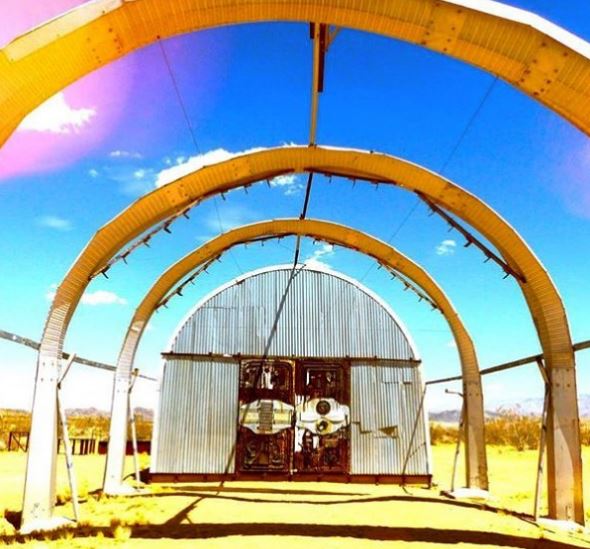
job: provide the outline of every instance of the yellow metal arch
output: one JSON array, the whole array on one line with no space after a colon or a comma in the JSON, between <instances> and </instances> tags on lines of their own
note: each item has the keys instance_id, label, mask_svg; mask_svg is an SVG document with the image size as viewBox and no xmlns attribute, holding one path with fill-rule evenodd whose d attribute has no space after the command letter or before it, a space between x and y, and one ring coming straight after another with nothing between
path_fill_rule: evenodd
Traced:
<instances>
[{"instance_id":1,"label":"yellow metal arch","mask_svg":"<svg viewBox=\"0 0 590 549\"><path fill-rule=\"evenodd\" d=\"M184 276L198 267L214 259L233 246L263 237L281 237L291 235L307 236L356 250L401 273L425 291L437 306L449 324L459 352L463 380L476 398L468 399L469 411L466 444L466 486L487 490L488 484L484 434L484 411L480 377L475 348L468 332L454 307L444 292L423 268L391 246L375 238L346 226L319 220L279 219L239 227L222 234L188 254L168 268L157 280L146 294L136 310L127 330L117 363L113 399L104 491L113 494L120 493L122 484L127 426L127 396L135 354L145 328L158 304Z\"/></svg>"},{"instance_id":2,"label":"yellow metal arch","mask_svg":"<svg viewBox=\"0 0 590 549\"><path fill-rule=\"evenodd\" d=\"M548 466L549 512L552 517L583 522L582 473L574 355L565 310L554 284L542 265L515 230L495 212L475 196L443 177L416 165L395 157L370 152L329 148L288 146L249 154L203 168L145 195L99 230L79 256L58 288L46 322L39 355L23 513L24 519L46 518L51 512L53 504L53 477L49 476L55 467L55 452L49 464L44 457L48 448L55 448L55 392L62 346L70 319L92 275L105 265L122 246L155 224L208 196L286 173L316 171L391 184L419 193L466 221L485 236L498 250L510 267L524 276L518 281L533 318L544 354L551 387L548 434ZM35 482L28 482L29 476L34 477Z\"/></svg>"},{"instance_id":3,"label":"yellow metal arch","mask_svg":"<svg viewBox=\"0 0 590 549\"><path fill-rule=\"evenodd\" d=\"M0 51L0 144L4 143L23 118L43 101L89 72L159 39L223 25L269 21L319 22L381 34L422 46L455 57L498 76L559 114L586 133L590 134L590 44L534 14L495 2L462 0L374 0L365 2L345 0L192 0L97 0L85 4L17 38Z\"/></svg>"}]
</instances>

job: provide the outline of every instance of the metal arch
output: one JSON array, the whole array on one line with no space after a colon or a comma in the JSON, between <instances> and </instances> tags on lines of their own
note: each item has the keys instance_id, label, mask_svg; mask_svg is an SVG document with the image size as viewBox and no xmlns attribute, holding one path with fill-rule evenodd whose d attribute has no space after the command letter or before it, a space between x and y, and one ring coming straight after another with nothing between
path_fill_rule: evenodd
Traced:
<instances>
[{"instance_id":1,"label":"metal arch","mask_svg":"<svg viewBox=\"0 0 590 549\"><path fill-rule=\"evenodd\" d=\"M549 514L554 518L584 522L580 439L574 356L565 310L554 284L542 265L517 232L495 212L475 196L443 177L414 164L388 155L345 149L287 146L248 154L206 167L159 188L142 197L97 232L77 259L58 288L45 325L37 368L30 450L28 460L23 515L25 522L48 518L53 508L55 457L55 386L63 342L70 319L88 283L89 276L101 268L125 244L152 226L203 198L281 174L316 171L396 185L411 191L418 192L465 221L485 236L498 250L506 262L524 275L526 283L519 283L537 330L552 385L548 454Z\"/></svg>"},{"instance_id":2,"label":"metal arch","mask_svg":"<svg viewBox=\"0 0 590 549\"><path fill-rule=\"evenodd\" d=\"M157 280L146 294L136 310L127 330L117 363L114 388L108 451L104 485L104 492L111 494L121 494L127 430L127 396L135 354L145 328L160 301L184 276L200 266L212 261L233 246L264 237L278 238L291 235L311 237L359 251L400 272L422 288L438 307L449 324L459 351L463 380L472 397L466 400L470 406L469 411L466 446L466 486L488 490L487 466L484 433L484 412L481 382L475 348L470 335L446 294L423 268L391 246L375 238L346 226L319 220L279 219L242 226L224 233L188 254L167 269ZM400 322L396 319L405 335L410 335ZM239 279L253 275L249 273Z\"/></svg>"},{"instance_id":3,"label":"metal arch","mask_svg":"<svg viewBox=\"0 0 590 549\"><path fill-rule=\"evenodd\" d=\"M376 0L369 2L352 2L345 0L212 0L205 2L178 0L96 0L82 5L17 38L0 50L0 145L4 143L25 116L46 99L86 74L162 38L223 25L269 21L317 22L381 34L422 46L452 56L496 75L561 115L585 133L590 135L590 43L532 13L488 0Z\"/></svg>"}]
</instances>

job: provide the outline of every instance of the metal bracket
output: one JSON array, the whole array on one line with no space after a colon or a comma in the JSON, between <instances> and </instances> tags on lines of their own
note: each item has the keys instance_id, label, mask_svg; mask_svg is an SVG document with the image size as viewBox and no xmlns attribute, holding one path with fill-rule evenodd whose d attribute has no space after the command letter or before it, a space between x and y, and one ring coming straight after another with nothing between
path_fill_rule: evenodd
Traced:
<instances>
[{"instance_id":1,"label":"metal bracket","mask_svg":"<svg viewBox=\"0 0 590 549\"><path fill-rule=\"evenodd\" d=\"M205 263L198 267L196 271L185 279L172 290L163 298L157 304L154 309L156 311L162 307L167 307L168 302L176 295L181 296L184 294L182 292L188 284L193 284L195 279L204 272L207 272L207 270L215 261L219 260L220 255L219 254Z\"/></svg>"},{"instance_id":2,"label":"metal bracket","mask_svg":"<svg viewBox=\"0 0 590 549\"><path fill-rule=\"evenodd\" d=\"M437 304L426 294L420 290L411 282L405 277L390 267L382 265L380 262L379 264L380 267L385 267L387 271L391 274L393 278L400 280L404 286L404 290L410 290L419 297L419 301L425 301L431 306L433 310L440 310Z\"/></svg>"},{"instance_id":3,"label":"metal bracket","mask_svg":"<svg viewBox=\"0 0 590 549\"><path fill-rule=\"evenodd\" d=\"M103 266L89 275L88 280L93 280L97 275L102 275L108 278L106 273L112 266L121 261L127 263L127 257L138 248L142 246L150 247L149 242L159 232L163 231L169 234L171 234L170 225L180 217L184 217L188 218L188 212L201 201L200 199L190 203L187 207L172 216L152 229L121 252L116 255Z\"/></svg>"},{"instance_id":4,"label":"metal bracket","mask_svg":"<svg viewBox=\"0 0 590 549\"><path fill-rule=\"evenodd\" d=\"M478 249L483 252L486 257L485 262L492 260L501 267L505 274L504 278L511 276L518 280L522 284L526 283L526 279L524 275L512 267L482 242L459 223L444 210L420 192L416 192L419 198L426 203L433 213L436 213L446 221L452 229L456 229L466 240L465 248L473 244Z\"/></svg>"}]
</instances>

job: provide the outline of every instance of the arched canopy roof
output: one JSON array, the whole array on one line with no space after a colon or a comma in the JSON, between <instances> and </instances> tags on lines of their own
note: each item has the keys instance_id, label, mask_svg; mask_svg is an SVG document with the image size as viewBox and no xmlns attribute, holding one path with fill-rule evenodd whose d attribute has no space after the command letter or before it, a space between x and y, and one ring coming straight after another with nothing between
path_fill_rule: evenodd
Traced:
<instances>
[{"instance_id":1,"label":"arched canopy roof","mask_svg":"<svg viewBox=\"0 0 590 549\"><path fill-rule=\"evenodd\" d=\"M233 355L321 357L379 358L397 360L406 364L420 361L417 348L407 327L384 300L358 281L344 274L322 266L290 263L268 266L243 274L215 289L196 303L177 326L170 340L169 348L171 353ZM345 306L341 307L335 301L336 296ZM246 315L255 306L256 313Z\"/></svg>"},{"instance_id":2,"label":"arched canopy roof","mask_svg":"<svg viewBox=\"0 0 590 549\"><path fill-rule=\"evenodd\" d=\"M531 310L549 367L570 367L573 362L573 353L563 305L551 280L538 260L512 227L476 197L440 176L416 165L391 156L367 152L316 147L282 147L241 156L197 171L145 195L97 232L79 257L58 289L47 321L40 354L53 357L58 355L71 316L91 276L104 265L124 245L147 229L201 199L214 194L286 173L314 170L392 184L421 193L466 221L486 236L515 271L522 273L527 282L519 282Z\"/></svg>"},{"instance_id":3,"label":"arched canopy roof","mask_svg":"<svg viewBox=\"0 0 590 549\"><path fill-rule=\"evenodd\" d=\"M250 22L277 21L319 22L381 34L423 46L467 62L498 76L561 115L584 132L590 135L590 44L553 24L529 12L487 0L378 0L363 2L343 0L173 0L97 0L83 5L17 38L0 51L0 144L4 143L23 118L46 99L86 74L159 39L218 26Z\"/></svg>"},{"instance_id":4,"label":"arched canopy roof","mask_svg":"<svg viewBox=\"0 0 590 549\"><path fill-rule=\"evenodd\" d=\"M57 367L63 342L71 317L91 277L105 265L122 246L155 224L181 211L205 197L282 174L315 171L395 185L418 193L466 221L483 234L497 249L512 269L522 275L518 282L526 299L539 336L552 384L552 396L550 436L560 437L558 443L549 438L548 471L550 482L550 513L554 516L566 516L571 508L575 508L576 521L582 516L581 469L577 403L575 399L575 364L565 310L553 283L541 264L516 231L495 212L476 197L450 181L419 166L391 156L355 150L289 146L252 153L200 169L144 196L98 231L80 255L58 288L45 326L39 357L38 380ZM34 497L26 492L23 516L36 515ZM46 390L39 399L38 408L56 397ZM29 458L28 471L32 471L37 465L32 453Z\"/></svg>"}]
</instances>

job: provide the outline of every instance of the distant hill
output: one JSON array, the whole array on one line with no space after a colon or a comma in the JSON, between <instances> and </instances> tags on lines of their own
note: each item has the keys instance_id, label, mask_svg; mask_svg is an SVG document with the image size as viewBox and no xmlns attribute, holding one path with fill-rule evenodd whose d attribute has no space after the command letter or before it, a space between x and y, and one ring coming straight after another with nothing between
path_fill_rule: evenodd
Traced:
<instances>
[{"instance_id":1,"label":"distant hill","mask_svg":"<svg viewBox=\"0 0 590 549\"><path fill-rule=\"evenodd\" d=\"M92 407L90 408L72 408L66 410L66 414L69 416L88 417L86 416L95 417L101 417L107 418L110 416L110 412ZM136 416L141 417L145 420L149 421L153 421L153 410L148 408L141 407L137 407L135 410Z\"/></svg>"},{"instance_id":2,"label":"distant hill","mask_svg":"<svg viewBox=\"0 0 590 549\"><path fill-rule=\"evenodd\" d=\"M511 410L516 410L526 415L532 415L541 416L543 405L543 398L529 398L516 403L513 401L501 401L494 411L488 410L485 413L487 418L492 418L498 415L498 411L502 409ZM457 423L459 419L459 410L444 410L444 411L429 412L429 420L442 423ZM584 419L590 419L590 394L581 394L578 400L580 417Z\"/></svg>"}]
</instances>

